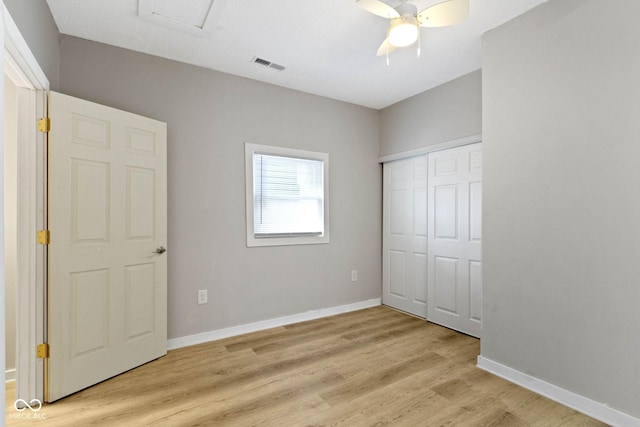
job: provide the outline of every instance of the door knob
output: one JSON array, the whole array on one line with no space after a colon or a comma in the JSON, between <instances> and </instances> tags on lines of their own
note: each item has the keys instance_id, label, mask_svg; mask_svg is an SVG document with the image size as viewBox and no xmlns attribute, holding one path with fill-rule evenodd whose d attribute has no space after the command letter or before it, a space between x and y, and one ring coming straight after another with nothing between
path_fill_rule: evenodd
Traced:
<instances>
[{"instance_id":1,"label":"door knob","mask_svg":"<svg viewBox=\"0 0 640 427\"><path fill-rule=\"evenodd\" d=\"M162 246L160 246L153 252L157 254L162 254L168 250Z\"/></svg>"}]
</instances>

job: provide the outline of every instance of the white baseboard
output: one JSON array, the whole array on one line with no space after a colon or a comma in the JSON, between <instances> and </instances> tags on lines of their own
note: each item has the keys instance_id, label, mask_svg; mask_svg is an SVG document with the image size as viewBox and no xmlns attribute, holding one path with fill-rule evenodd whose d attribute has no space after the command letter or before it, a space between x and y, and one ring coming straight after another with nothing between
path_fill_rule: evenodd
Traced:
<instances>
[{"instance_id":1,"label":"white baseboard","mask_svg":"<svg viewBox=\"0 0 640 427\"><path fill-rule=\"evenodd\" d=\"M478 356L477 361L477 367L550 399L605 423L613 426L628 427L640 427L640 419L611 408L605 404L597 402L524 373L499 363L486 358L482 356Z\"/></svg>"},{"instance_id":2,"label":"white baseboard","mask_svg":"<svg viewBox=\"0 0 640 427\"><path fill-rule=\"evenodd\" d=\"M9 369L5 371L5 382L10 382L15 381L16 377L16 370L14 369Z\"/></svg>"},{"instance_id":3,"label":"white baseboard","mask_svg":"<svg viewBox=\"0 0 640 427\"><path fill-rule=\"evenodd\" d=\"M381 298L376 298L351 304L316 310L306 312L262 321L191 335L177 338L169 339L167 343L168 350L171 350L244 334L300 322L331 316L372 307L381 305Z\"/></svg>"}]
</instances>

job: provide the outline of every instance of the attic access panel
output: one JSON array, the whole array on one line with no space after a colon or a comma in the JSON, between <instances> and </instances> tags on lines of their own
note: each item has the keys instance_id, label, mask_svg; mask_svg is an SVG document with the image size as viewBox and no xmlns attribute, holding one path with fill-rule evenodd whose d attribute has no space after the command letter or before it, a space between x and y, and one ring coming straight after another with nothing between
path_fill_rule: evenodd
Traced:
<instances>
[{"instance_id":1,"label":"attic access panel","mask_svg":"<svg viewBox=\"0 0 640 427\"><path fill-rule=\"evenodd\" d=\"M138 15L142 18L148 19L162 25L191 32L200 32L209 30L213 28L214 16L218 15L217 11L226 0L190 0L186 2L178 2L174 0L138 0Z\"/></svg>"}]
</instances>

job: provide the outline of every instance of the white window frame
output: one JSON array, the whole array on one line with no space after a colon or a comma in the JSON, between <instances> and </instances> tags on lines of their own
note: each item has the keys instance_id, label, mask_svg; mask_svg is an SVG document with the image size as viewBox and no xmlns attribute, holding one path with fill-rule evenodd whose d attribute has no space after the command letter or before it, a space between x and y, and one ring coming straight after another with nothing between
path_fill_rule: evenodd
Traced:
<instances>
[{"instance_id":1,"label":"white window frame","mask_svg":"<svg viewBox=\"0 0 640 427\"><path fill-rule=\"evenodd\" d=\"M280 246L314 244L325 244L330 242L329 223L329 155L325 153L294 149L290 148L245 143L245 183L246 205L246 231L247 247ZM254 231L254 207L253 184L253 158L255 153L277 156L316 160L323 161L324 213L324 231L322 235L308 235L273 237L264 237L256 238Z\"/></svg>"}]
</instances>

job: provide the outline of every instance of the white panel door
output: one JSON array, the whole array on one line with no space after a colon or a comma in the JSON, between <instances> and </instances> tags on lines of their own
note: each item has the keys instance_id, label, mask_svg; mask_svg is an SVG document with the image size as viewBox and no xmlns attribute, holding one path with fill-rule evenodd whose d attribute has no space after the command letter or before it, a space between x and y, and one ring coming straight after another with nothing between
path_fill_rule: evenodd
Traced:
<instances>
[{"instance_id":1,"label":"white panel door","mask_svg":"<svg viewBox=\"0 0 640 427\"><path fill-rule=\"evenodd\" d=\"M382 303L426 319L427 311L427 261L426 257L427 231L427 155L389 162L383 165L383 292Z\"/></svg>"},{"instance_id":2,"label":"white panel door","mask_svg":"<svg viewBox=\"0 0 640 427\"><path fill-rule=\"evenodd\" d=\"M482 301L481 249L482 235L482 145L479 143L431 153L428 156L429 170L428 187L428 320L477 337L481 335Z\"/></svg>"},{"instance_id":3,"label":"white panel door","mask_svg":"<svg viewBox=\"0 0 640 427\"><path fill-rule=\"evenodd\" d=\"M49 227L51 238L49 249L48 314L48 338L49 348L47 401L53 401L123 372L166 354L167 255L156 249L166 244L166 124L146 118L57 93L51 92L49 96L49 115L51 119L51 130L49 134Z\"/></svg>"}]
</instances>

